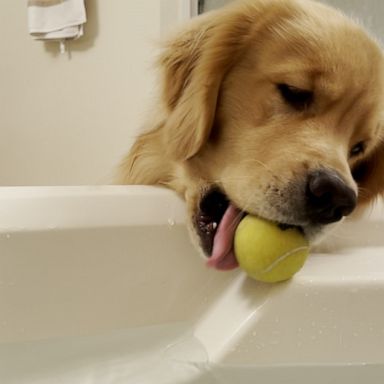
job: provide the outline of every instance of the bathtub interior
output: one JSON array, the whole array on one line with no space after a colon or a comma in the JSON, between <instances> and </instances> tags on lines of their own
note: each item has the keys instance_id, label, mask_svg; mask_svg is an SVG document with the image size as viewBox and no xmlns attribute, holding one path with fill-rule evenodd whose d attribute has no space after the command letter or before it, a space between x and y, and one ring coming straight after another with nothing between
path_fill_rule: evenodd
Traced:
<instances>
[{"instance_id":1,"label":"bathtub interior","mask_svg":"<svg viewBox=\"0 0 384 384\"><path fill-rule=\"evenodd\" d=\"M384 293L384 234L383 207L379 205L359 221L346 222L332 237L332 250L313 253L300 273L288 282L274 285L258 283L245 277L241 271L220 273L207 269L190 242L185 224L184 204L172 193L162 189L146 187L27 187L29 188L0 188L0 382L5 383L175 383L253 383L256 377L264 383L321 383L326 382L381 383L384 376L384 311L381 304Z\"/></svg>"}]
</instances>

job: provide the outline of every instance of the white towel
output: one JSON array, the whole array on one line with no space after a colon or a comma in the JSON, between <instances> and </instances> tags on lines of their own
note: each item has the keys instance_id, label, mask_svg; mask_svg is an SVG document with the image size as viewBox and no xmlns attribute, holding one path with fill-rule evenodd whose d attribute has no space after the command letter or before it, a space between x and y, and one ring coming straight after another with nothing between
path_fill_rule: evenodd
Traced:
<instances>
[{"instance_id":1,"label":"white towel","mask_svg":"<svg viewBox=\"0 0 384 384\"><path fill-rule=\"evenodd\" d=\"M84 0L28 0L28 22L29 32L36 40L53 40L62 41L68 39L77 39L83 35L83 25L86 21L86 16Z\"/></svg>"}]
</instances>

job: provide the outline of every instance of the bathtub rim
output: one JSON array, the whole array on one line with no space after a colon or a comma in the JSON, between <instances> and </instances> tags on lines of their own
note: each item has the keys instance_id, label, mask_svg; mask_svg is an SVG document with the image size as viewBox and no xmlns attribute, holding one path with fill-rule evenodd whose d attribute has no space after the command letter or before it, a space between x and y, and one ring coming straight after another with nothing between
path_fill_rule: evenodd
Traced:
<instances>
[{"instance_id":1,"label":"bathtub rim","mask_svg":"<svg viewBox=\"0 0 384 384\"><path fill-rule=\"evenodd\" d=\"M185 204L174 192L161 187L145 186L37 186L15 187L0 187L0 233L57 229L69 229L111 227L139 225L173 225L185 223Z\"/></svg>"}]
</instances>

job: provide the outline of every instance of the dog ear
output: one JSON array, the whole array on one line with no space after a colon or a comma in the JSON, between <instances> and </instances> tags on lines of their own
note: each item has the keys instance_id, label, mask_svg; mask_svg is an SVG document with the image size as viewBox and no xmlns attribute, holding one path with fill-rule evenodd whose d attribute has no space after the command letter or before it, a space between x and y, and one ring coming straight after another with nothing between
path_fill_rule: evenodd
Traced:
<instances>
[{"instance_id":1,"label":"dog ear","mask_svg":"<svg viewBox=\"0 0 384 384\"><path fill-rule=\"evenodd\" d=\"M169 43L160 59L160 65L163 70L163 99L169 115L165 122L164 131L164 145L172 159L185 160L195 155L209 138L214 120L219 93L222 80L243 51L252 33L255 23L251 13L247 13L245 7L239 7L233 12L219 12L201 17L191 28Z\"/></svg>"},{"instance_id":2,"label":"dog ear","mask_svg":"<svg viewBox=\"0 0 384 384\"><path fill-rule=\"evenodd\" d=\"M382 140L378 147L373 152L369 157L358 164L356 166L353 170L353 176L358 185L359 191L359 202L362 206L372 202L377 198L384 195L384 140Z\"/></svg>"},{"instance_id":3,"label":"dog ear","mask_svg":"<svg viewBox=\"0 0 384 384\"><path fill-rule=\"evenodd\" d=\"M116 178L117 183L130 184L168 184L173 178L171 161L176 160L187 160L198 152L209 137L213 123L220 86L223 78L243 50L254 26L254 22L245 6L236 8L231 12L219 10L199 17L191 22L190 26L183 30L168 41L159 59L158 64L162 72L161 105L157 106L153 119L147 123L147 132L138 136L129 153L121 163Z\"/></svg>"}]
</instances>

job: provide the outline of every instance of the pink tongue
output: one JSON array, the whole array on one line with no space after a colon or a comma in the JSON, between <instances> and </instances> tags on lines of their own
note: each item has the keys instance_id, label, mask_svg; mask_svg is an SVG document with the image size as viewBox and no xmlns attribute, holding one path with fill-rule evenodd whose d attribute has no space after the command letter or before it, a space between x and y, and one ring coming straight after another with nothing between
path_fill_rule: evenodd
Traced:
<instances>
[{"instance_id":1,"label":"pink tongue","mask_svg":"<svg viewBox=\"0 0 384 384\"><path fill-rule=\"evenodd\" d=\"M219 270L230 270L236 268L238 265L234 252L233 245L235 231L242 218L241 211L230 203L218 227L215 235L212 254L207 263L208 266Z\"/></svg>"}]
</instances>

